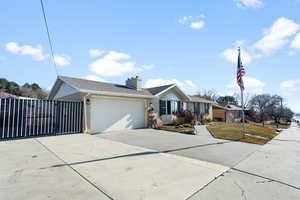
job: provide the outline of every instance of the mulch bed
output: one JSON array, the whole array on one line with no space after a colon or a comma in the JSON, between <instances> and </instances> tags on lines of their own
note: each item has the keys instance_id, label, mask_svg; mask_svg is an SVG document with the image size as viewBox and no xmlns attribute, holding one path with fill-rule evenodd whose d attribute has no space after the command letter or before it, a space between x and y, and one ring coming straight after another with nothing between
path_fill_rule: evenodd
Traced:
<instances>
[{"instance_id":1,"label":"mulch bed","mask_svg":"<svg viewBox=\"0 0 300 200\"><path fill-rule=\"evenodd\" d=\"M185 134L194 134L194 130L193 126L189 125L181 125L177 126L173 125L163 125L158 128L161 130L169 131L176 132L177 132Z\"/></svg>"}]
</instances>

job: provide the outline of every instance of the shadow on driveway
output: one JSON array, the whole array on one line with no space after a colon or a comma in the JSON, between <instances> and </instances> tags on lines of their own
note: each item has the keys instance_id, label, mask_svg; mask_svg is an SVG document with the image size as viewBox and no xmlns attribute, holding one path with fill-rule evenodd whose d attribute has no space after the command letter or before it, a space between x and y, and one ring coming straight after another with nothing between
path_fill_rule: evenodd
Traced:
<instances>
[{"instance_id":1,"label":"shadow on driveway","mask_svg":"<svg viewBox=\"0 0 300 200\"><path fill-rule=\"evenodd\" d=\"M163 153L170 153L174 152L179 151L196 148L208 146L213 145L217 145L222 144L229 143L231 142L218 142L216 143L204 144L181 148L167 150L161 151L150 151L135 153L122 155L110 157L104 158L95 159L91 160L76 162L64 164L60 164L51 166L52 167L60 167L77 165L89 163L94 162L110 160L115 159L129 157L133 157L149 155Z\"/></svg>"}]
</instances>

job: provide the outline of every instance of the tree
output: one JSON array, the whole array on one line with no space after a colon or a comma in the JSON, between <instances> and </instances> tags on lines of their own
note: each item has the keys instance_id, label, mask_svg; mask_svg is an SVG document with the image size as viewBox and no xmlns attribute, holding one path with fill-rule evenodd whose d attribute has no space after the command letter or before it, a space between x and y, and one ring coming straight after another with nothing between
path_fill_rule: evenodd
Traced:
<instances>
[{"instance_id":1,"label":"tree","mask_svg":"<svg viewBox=\"0 0 300 200\"><path fill-rule=\"evenodd\" d=\"M273 119L275 124L276 124L278 129L280 122L282 116L283 108L283 104L282 106L283 100L283 98L281 96L277 95L273 95L271 100L272 102L268 108L267 109L267 113L269 116L269 117Z\"/></svg>"},{"instance_id":2,"label":"tree","mask_svg":"<svg viewBox=\"0 0 300 200\"><path fill-rule=\"evenodd\" d=\"M203 93L199 92L197 95L194 96L199 97L212 101L216 101L219 97L219 96L215 90L204 90L204 91Z\"/></svg>"},{"instance_id":3,"label":"tree","mask_svg":"<svg viewBox=\"0 0 300 200\"><path fill-rule=\"evenodd\" d=\"M47 97L47 93L36 83L31 84L27 83L25 83L21 88L16 82L10 81L8 81L8 80L4 78L0 78L0 89L5 92L18 96L32 97L33 98L44 99Z\"/></svg>"},{"instance_id":4,"label":"tree","mask_svg":"<svg viewBox=\"0 0 300 200\"><path fill-rule=\"evenodd\" d=\"M229 95L225 96L222 96L218 97L217 102L220 104L224 105L231 104L238 105L238 103L235 97L234 96L230 96Z\"/></svg>"},{"instance_id":5,"label":"tree","mask_svg":"<svg viewBox=\"0 0 300 200\"><path fill-rule=\"evenodd\" d=\"M282 119L286 121L286 122L290 122L292 119L294 115L293 111L289 108L287 107L283 107L282 112Z\"/></svg>"},{"instance_id":6,"label":"tree","mask_svg":"<svg viewBox=\"0 0 300 200\"><path fill-rule=\"evenodd\" d=\"M32 85L31 83L31 87L33 90L37 90L41 89L39 85L35 83L33 83Z\"/></svg>"},{"instance_id":7,"label":"tree","mask_svg":"<svg viewBox=\"0 0 300 200\"><path fill-rule=\"evenodd\" d=\"M18 84L12 81L10 82L8 82L6 89L7 92L14 95L20 95L20 91L19 86Z\"/></svg>"},{"instance_id":8,"label":"tree","mask_svg":"<svg viewBox=\"0 0 300 200\"><path fill-rule=\"evenodd\" d=\"M250 109L256 113L259 118L258 120L263 123L263 127L265 122L272 107L273 106L275 106L277 102L275 98L268 94L260 94L262 95L257 95L251 98L251 99L249 102Z\"/></svg>"},{"instance_id":9,"label":"tree","mask_svg":"<svg viewBox=\"0 0 300 200\"><path fill-rule=\"evenodd\" d=\"M3 78L0 78L0 89L6 89L8 84L8 83L7 79Z\"/></svg>"},{"instance_id":10,"label":"tree","mask_svg":"<svg viewBox=\"0 0 300 200\"><path fill-rule=\"evenodd\" d=\"M34 89L30 87L29 88L27 87L21 87L20 90L21 96L29 97L33 98L42 99L46 99L47 95L47 93L41 89Z\"/></svg>"},{"instance_id":11,"label":"tree","mask_svg":"<svg viewBox=\"0 0 300 200\"><path fill-rule=\"evenodd\" d=\"M244 108L248 108L249 107L249 103L252 97L252 94L250 93L244 93L244 94L243 98L244 96L243 102L244 100L243 104L244 102ZM241 105L241 94L239 93L234 93L232 96L237 100L235 101L240 102L237 104Z\"/></svg>"},{"instance_id":12,"label":"tree","mask_svg":"<svg viewBox=\"0 0 300 200\"><path fill-rule=\"evenodd\" d=\"M22 87L30 88L32 86L30 84L26 82Z\"/></svg>"}]
</instances>

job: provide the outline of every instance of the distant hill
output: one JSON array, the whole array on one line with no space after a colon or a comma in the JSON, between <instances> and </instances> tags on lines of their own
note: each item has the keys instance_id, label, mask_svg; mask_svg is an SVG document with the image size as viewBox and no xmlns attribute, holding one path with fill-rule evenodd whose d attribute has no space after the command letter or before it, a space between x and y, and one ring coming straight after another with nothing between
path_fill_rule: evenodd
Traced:
<instances>
[{"instance_id":1,"label":"distant hill","mask_svg":"<svg viewBox=\"0 0 300 200\"><path fill-rule=\"evenodd\" d=\"M12 81L10 81L4 78L0 78L0 90L3 92L13 95L27 97L42 99L46 99L47 95L47 92L42 89L37 83L31 83L33 84L26 83L22 86L18 85L16 82Z\"/></svg>"}]
</instances>

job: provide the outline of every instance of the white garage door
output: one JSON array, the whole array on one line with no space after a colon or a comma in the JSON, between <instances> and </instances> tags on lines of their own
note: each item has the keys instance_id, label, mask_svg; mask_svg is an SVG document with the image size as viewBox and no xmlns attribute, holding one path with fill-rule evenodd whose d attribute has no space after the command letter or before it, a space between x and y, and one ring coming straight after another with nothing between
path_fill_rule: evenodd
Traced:
<instances>
[{"instance_id":1,"label":"white garage door","mask_svg":"<svg viewBox=\"0 0 300 200\"><path fill-rule=\"evenodd\" d=\"M91 99L91 133L102 132L120 130L132 129L145 127L145 100L127 100L110 98L100 98L96 97Z\"/></svg>"}]
</instances>

